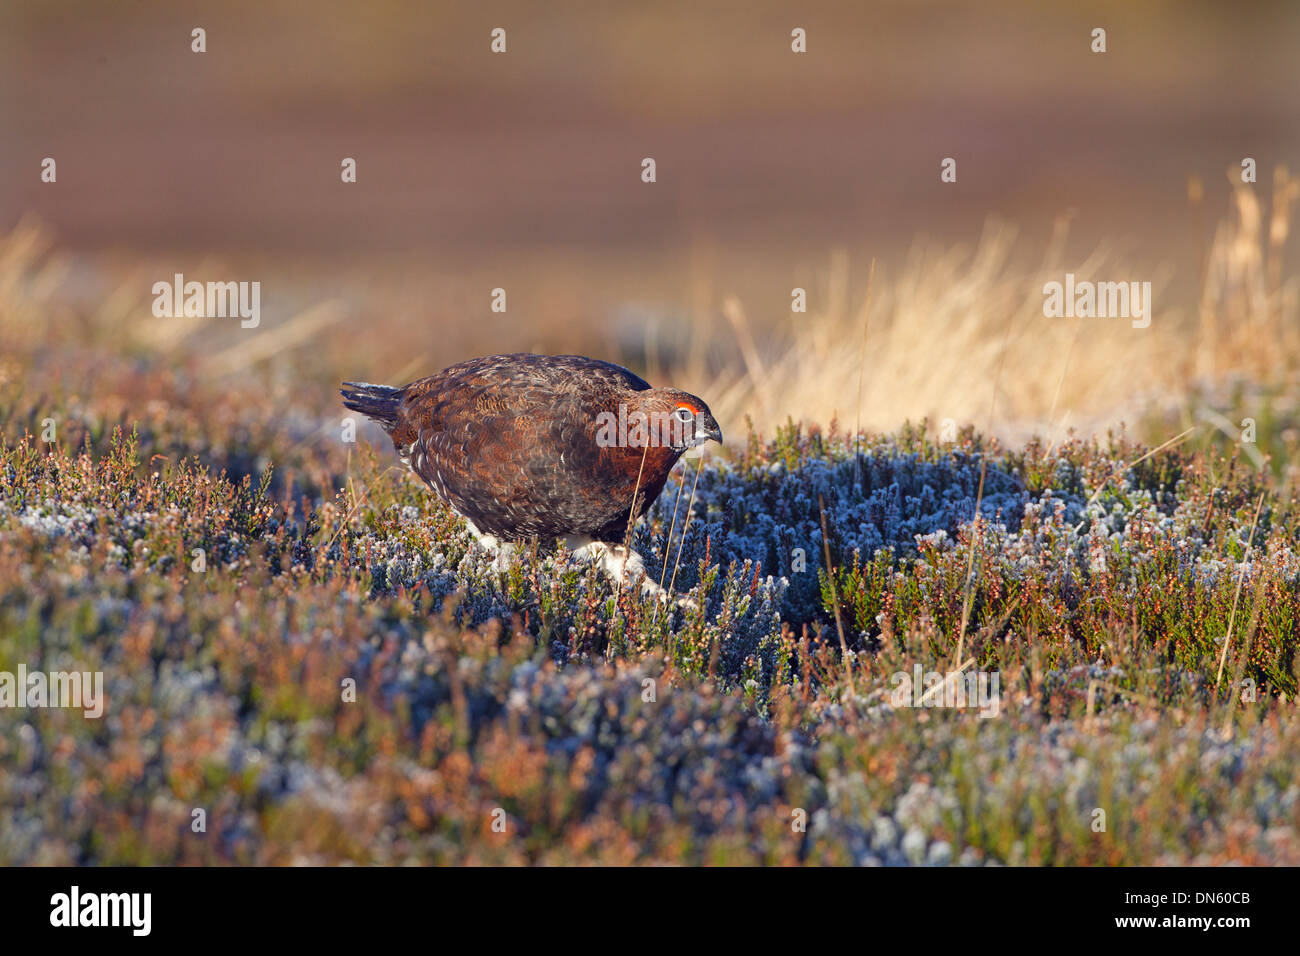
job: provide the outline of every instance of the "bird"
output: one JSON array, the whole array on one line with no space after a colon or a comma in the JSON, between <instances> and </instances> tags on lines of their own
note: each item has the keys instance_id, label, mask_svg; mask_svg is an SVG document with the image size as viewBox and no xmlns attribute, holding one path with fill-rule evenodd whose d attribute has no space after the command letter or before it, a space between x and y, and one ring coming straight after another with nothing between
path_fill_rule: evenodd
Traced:
<instances>
[{"instance_id":1,"label":"bird","mask_svg":"<svg viewBox=\"0 0 1300 956\"><path fill-rule=\"evenodd\" d=\"M643 516L661 492L673 467L685 452L711 441L723 443L722 431L705 401L676 388L655 388L629 370L614 363L578 355L514 353L470 359L400 387L345 381L341 390L344 406L373 420L389 435L402 462L459 516L499 569L508 566L514 548L523 541L563 539L576 558L593 562L618 583L639 578L642 591L666 601L670 597L645 574L644 560L624 543L629 527Z\"/></svg>"}]
</instances>

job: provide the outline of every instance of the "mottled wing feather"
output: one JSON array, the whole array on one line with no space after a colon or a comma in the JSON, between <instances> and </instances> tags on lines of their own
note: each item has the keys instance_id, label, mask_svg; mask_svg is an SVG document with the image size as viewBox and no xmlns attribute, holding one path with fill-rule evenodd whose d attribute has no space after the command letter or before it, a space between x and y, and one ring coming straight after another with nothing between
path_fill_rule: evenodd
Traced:
<instances>
[{"instance_id":1,"label":"mottled wing feather","mask_svg":"<svg viewBox=\"0 0 1300 956\"><path fill-rule=\"evenodd\" d=\"M464 362L405 387L393 437L396 447L417 474L482 532L509 539L585 534L605 540L618 540L626 525L641 462L641 450L597 447L598 414L614 412L630 393L650 388L649 384L619 366L582 357L517 354ZM641 481L638 517L658 494L677 456L667 449L651 448Z\"/></svg>"}]
</instances>

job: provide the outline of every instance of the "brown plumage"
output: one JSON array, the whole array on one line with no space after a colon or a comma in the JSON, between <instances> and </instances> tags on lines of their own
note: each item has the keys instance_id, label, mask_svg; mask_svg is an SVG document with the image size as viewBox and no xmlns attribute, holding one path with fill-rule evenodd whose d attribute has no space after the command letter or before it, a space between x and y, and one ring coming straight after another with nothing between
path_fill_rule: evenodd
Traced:
<instances>
[{"instance_id":1,"label":"brown plumage","mask_svg":"<svg viewBox=\"0 0 1300 956\"><path fill-rule=\"evenodd\" d=\"M723 437L706 403L694 396L672 388L655 388L619 365L584 357L519 353L472 359L399 388L344 382L344 405L377 421L391 437L402 460L458 513L468 519L478 534L508 541L559 537L612 544L622 540L630 518L640 518L661 491L673 466L689 447ZM636 515L630 515L635 494Z\"/></svg>"}]
</instances>

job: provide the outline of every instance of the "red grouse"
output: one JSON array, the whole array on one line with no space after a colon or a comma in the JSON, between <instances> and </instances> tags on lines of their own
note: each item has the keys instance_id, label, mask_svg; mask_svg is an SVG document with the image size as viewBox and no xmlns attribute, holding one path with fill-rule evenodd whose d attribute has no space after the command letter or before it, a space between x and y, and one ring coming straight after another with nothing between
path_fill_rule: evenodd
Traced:
<instances>
[{"instance_id":1,"label":"red grouse","mask_svg":"<svg viewBox=\"0 0 1300 956\"><path fill-rule=\"evenodd\" d=\"M621 545L630 521L639 519L661 492L672 468L685 451L710 440L722 442L721 432L707 405L700 398L672 388L656 388L619 365L580 356L517 353L473 359L401 387L347 382L341 392L346 407L364 414L383 426L403 461L467 522L478 540L502 559L509 550L503 544L531 538L560 538L620 580L624 572L644 571L638 555L625 553ZM642 588L658 593L655 584L643 578Z\"/></svg>"}]
</instances>

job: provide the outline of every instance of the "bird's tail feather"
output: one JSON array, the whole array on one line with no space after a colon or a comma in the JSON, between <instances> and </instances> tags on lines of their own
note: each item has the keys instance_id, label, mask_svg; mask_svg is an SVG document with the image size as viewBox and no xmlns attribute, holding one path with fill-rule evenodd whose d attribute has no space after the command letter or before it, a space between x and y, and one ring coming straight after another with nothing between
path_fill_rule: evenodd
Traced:
<instances>
[{"instance_id":1,"label":"bird's tail feather","mask_svg":"<svg viewBox=\"0 0 1300 956\"><path fill-rule=\"evenodd\" d=\"M378 423L390 434L397 424L403 389L389 386L365 383L345 382L340 392L344 399L343 404L349 409L360 412Z\"/></svg>"}]
</instances>

